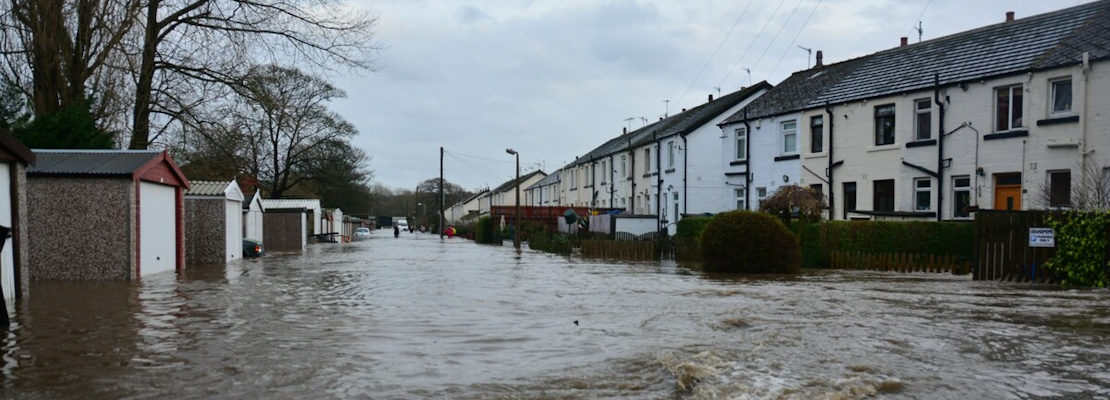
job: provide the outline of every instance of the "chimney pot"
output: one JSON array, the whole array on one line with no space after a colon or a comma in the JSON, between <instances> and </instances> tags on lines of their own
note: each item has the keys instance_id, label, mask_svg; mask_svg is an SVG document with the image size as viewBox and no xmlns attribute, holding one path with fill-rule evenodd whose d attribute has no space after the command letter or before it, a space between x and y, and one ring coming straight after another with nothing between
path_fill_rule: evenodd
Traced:
<instances>
[{"instance_id":1,"label":"chimney pot","mask_svg":"<svg viewBox=\"0 0 1110 400\"><path fill-rule=\"evenodd\" d=\"M712 102L713 100L713 96L714 95L710 94L708 96L708 102Z\"/></svg>"},{"instance_id":2,"label":"chimney pot","mask_svg":"<svg viewBox=\"0 0 1110 400\"><path fill-rule=\"evenodd\" d=\"M684 108L683 107L682 112L686 112L687 110L688 109Z\"/></svg>"},{"instance_id":3,"label":"chimney pot","mask_svg":"<svg viewBox=\"0 0 1110 400\"><path fill-rule=\"evenodd\" d=\"M900 44L900 46L904 46L908 45L908 37L901 37Z\"/></svg>"},{"instance_id":4,"label":"chimney pot","mask_svg":"<svg viewBox=\"0 0 1110 400\"><path fill-rule=\"evenodd\" d=\"M627 127L623 127L622 130L623 131L622 134L626 134L628 133L628 129Z\"/></svg>"},{"instance_id":5,"label":"chimney pot","mask_svg":"<svg viewBox=\"0 0 1110 400\"><path fill-rule=\"evenodd\" d=\"M821 50L817 50L816 53L816 62L815 66L818 67L823 66L823 53Z\"/></svg>"},{"instance_id":6,"label":"chimney pot","mask_svg":"<svg viewBox=\"0 0 1110 400\"><path fill-rule=\"evenodd\" d=\"M1014 11L1010 11L1006 12L1006 20L1007 22L1015 20L1014 19L1015 15Z\"/></svg>"}]
</instances>

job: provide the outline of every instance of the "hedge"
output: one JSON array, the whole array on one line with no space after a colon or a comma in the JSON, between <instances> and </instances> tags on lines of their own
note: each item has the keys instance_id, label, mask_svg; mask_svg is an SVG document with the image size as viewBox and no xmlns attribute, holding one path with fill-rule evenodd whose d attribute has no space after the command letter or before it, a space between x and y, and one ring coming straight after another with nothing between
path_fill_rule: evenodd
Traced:
<instances>
[{"instance_id":1,"label":"hedge","mask_svg":"<svg viewBox=\"0 0 1110 400\"><path fill-rule=\"evenodd\" d=\"M888 221L828 221L817 223L794 223L792 229L799 238L803 254L803 266L809 268L829 267L829 254L835 251L858 252L870 254L898 254L954 255L961 259L969 260L973 258L974 234L974 225L966 222Z\"/></svg>"}]
</instances>

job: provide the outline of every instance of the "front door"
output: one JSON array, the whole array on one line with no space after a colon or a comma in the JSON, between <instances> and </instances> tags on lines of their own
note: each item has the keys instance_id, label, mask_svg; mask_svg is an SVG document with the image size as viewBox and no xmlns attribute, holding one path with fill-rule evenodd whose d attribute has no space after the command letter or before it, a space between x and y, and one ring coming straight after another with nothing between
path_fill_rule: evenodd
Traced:
<instances>
[{"instance_id":1,"label":"front door","mask_svg":"<svg viewBox=\"0 0 1110 400\"><path fill-rule=\"evenodd\" d=\"M1000 174L995 177L995 183L994 210L1022 210L1021 201L1022 195L1021 174Z\"/></svg>"}]
</instances>

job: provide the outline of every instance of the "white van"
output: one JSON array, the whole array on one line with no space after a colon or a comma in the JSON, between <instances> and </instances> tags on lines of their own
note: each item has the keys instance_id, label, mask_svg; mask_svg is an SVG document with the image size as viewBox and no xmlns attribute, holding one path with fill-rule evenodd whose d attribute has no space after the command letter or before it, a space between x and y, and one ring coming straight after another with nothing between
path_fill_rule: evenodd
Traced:
<instances>
[{"instance_id":1,"label":"white van","mask_svg":"<svg viewBox=\"0 0 1110 400\"><path fill-rule=\"evenodd\" d=\"M410 228L409 227L406 220L401 220L396 223L401 231L406 231Z\"/></svg>"}]
</instances>

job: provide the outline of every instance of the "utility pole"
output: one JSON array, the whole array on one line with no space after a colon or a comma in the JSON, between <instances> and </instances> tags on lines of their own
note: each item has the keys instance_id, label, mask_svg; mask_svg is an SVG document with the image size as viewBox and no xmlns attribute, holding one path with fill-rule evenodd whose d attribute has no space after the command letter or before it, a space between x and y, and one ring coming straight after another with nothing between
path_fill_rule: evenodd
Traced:
<instances>
[{"instance_id":1,"label":"utility pole","mask_svg":"<svg viewBox=\"0 0 1110 400\"><path fill-rule=\"evenodd\" d=\"M515 156L516 162L515 198L516 201L514 223L515 227L514 238L514 247L519 251L521 248L521 221L520 198L520 188L521 184L520 179L519 154L520 153L510 148L505 150L507 153Z\"/></svg>"},{"instance_id":2,"label":"utility pole","mask_svg":"<svg viewBox=\"0 0 1110 400\"><path fill-rule=\"evenodd\" d=\"M669 115L669 98L668 100L664 100L665 104L666 104L664 118L668 117Z\"/></svg>"},{"instance_id":3,"label":"utility pole","mask_svg":"<svg viewBox=\"0 0 1110 400\"><path fill-rule=\"evenodd\" d=\"M445 200L444 193L444 175L443 170L444 150L442 146L440 148L440 177L439 181L438 218L439 219L437 229L440 233L440 238L442 239L444 235L444 210L445 206L444 204Z\"/></svg>"},{"instance_id":4,"label":"utility pole","mask_svg":"<svg viewBox=\"0 0 1110 400\"><path fill-rule=\"evenodd\" d=\"M919 38L919 42L923 41L922 40L923 32L922 22L920 20L918 24L918 25L913 28L918 32Z\"/></svg>"},{"instance_id":5,"label":"utility pole","mask_svg":"<svg viewBox=\"0 0 1110 400\"><path fill-rule=\"evenodd\" d=\"M743 69L747 72L748 80L748 85L749 87L752 83L751 74L751 69L749 68L741 68ZM719 93L719 88L718 91Z\"/></svg>"}]
</instances>

